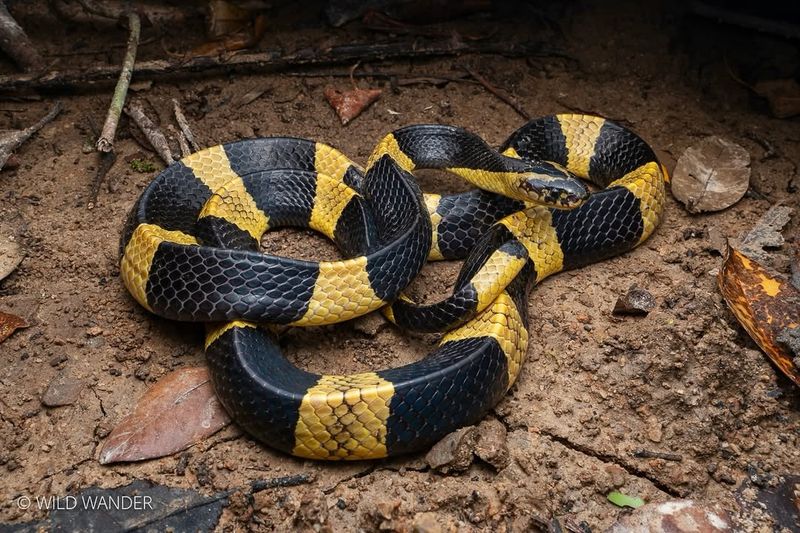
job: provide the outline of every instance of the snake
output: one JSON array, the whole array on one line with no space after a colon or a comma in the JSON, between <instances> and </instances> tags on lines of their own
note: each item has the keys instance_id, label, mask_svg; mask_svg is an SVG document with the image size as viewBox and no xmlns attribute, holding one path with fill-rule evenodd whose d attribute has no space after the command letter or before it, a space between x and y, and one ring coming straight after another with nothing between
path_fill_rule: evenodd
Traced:
<instances>
[{"instance_id":1,"label":"snake","mask_svg":"<svg viewBox=\"0 0 800 533\"><path fill-rule=\"evenodd\" d=\"M511 134L497 150L464 128L441 125L411 125L391 132L378 142L364 168L328 144L291 137L268 137L236 141L200 150L167 167L147 185L130 211L120 241L120 275L128 291L143 308L164 318L206 323L205 357L217 398L241 428L264 444L298 457L327 460L377 459L426 449L457 428L476 423L500 401L518 378L529 344L527 299L532 288L548 276L627 252L649 238L662 219L668 173L650 146L631 130L596 115L559 114L533 119ZM443 332L436 348L420 360L400 367L346 375L320 375L297 368L281 352L273 325L316 326L342 322L378 310L403 329ZM266 231L287 226L310 227L333 241L344 258L337 261L307 261L260 253L260 239ZM403 292L428 261L464 259L451 294L435 304L416 303ZM421 193L413 172L424 167L457 174L478 188L455 194Z\"/></svg>"}]
</instances>

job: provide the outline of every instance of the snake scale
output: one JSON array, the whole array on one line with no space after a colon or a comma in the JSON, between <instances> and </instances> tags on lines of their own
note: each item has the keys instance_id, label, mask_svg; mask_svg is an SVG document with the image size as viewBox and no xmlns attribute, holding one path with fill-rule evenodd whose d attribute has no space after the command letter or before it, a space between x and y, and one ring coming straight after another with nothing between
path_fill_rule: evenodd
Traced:
<instances>
[{"instance_id":1,"label":"snake scale","mask_svg":"<svg viewBox=\"0 0 800 533\"><path fill-rule=\"evenodd\" d=\"M168 167L147 186L130 212L121 240L121 276L129 292L146 309L169 319L206 322L206 356L215 389L222 404L242 428L268 445L297 456L318 459L364 459L390 456L424 449L458 427L475 423L502 398L518 377L528 346L527 297L532 286L553 273L599 261L632 249L651 235L661 220L668 174L646 142L629 130L604 119L586 115L554 115L533 120L519 128L497 151L465 129L438 125L413 125L391 132L378 143L364 169L328 145L304 139L272 137L234 142L199 151ZM434 352L407 366L350 375L318 375L298 369L284 357L273 334L257 324L320 325L341 322L379 309L397 325L412 330L445 332ZM332 239L345 259L328 262L303 261L259 253L259 242L265 231L284 226L309 227ZM433 304L417 304L402 293L428 260L465 259L451 295ZM412 173L422 167L455 172L479 188L449 195L421 194ZM599 189L592 194L577 177L594 183Z\"/></svg>"}]
</instances>

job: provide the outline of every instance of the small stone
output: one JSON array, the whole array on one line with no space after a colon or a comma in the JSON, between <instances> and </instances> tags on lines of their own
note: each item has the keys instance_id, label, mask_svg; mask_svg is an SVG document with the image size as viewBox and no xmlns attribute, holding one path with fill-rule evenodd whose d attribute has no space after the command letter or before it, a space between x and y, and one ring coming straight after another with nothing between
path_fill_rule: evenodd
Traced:
<instances>
[{"instance_id":1,"label":"small stone","mask_svg":"<svg viewBox=\"0 0 800 533\"><path fill-rule=\"evenodd\" d=\"M727 247L727 238L718 227L712 226L708 231L708 249L716 252L721 255L724 254Z\"/></svg>"},{"instance_id":2,"label":"small stone","mask_svg":"<svg viewBox=\"0 0 800 533\"><path fill-rule=\"evenodd\" d=\"M49 362L50 366L55 367L59 366L60 365L68 360L68 356L64 354L59 354L50 358Z\"/></svg>"},{"instance_id":3,"label":"small stone","mask_svg":"<svg viewBox=\"0 0 800 533\"><path fill-rule=\"evenodd\" d=\"M43 395L41 400L44 405L48 407L55 407L69 405L73 404L79 396L84 384L82 380L75 379L61 374L51 381Z\"/></svg>"},{"instance_id":4,"label":"small stone","mask_svg":"<svg viewBox=\"0 0 800 533\"><path fill-rule=\"evenodd\" d=\"M101 347L105 344L105 340L101 335L96 337L91 337L86 340L85 346L89 348L94 349Z\"/></svg>"},{"instance_id":5,"label":"small stone","mask_svg":"<svg viewBox=\"0 0 800 533\"><path fill-rule=\"evenodd\" d=\"M430 512L423 512L416 514L413 520L413 531L416 533L441 533L443 530L437 519L436 513Z\"/></svg>"},{"instance_id":6,"label":"small stone","mask_svg":"<svg viewBox=\"0 0 800 533\"><path fill-rule=\"evenodd\" d=\"M614 314L647 315L655 306L655 300L651 294L646 290L634 285L632 285L624 296L619 297L612 312Z\"/></svg>"},{"instance_id":7,"label":"small stone","mask_svg":"<svg viewBox=\"0 0 800 533\"><path fill-rule=\"evenodd\" d=\"M662 503L651 503L634 510L631 514L622 516L606 533L619 533L633 531L648 531L652 533L715 533L733 531L733 527L731 518L727 511L717 507L705 506L692 500L675 500Z\"/></svg>"},{"instance_id":8,"label":"small stone","mask_svg":"<svg viewBox=\"0 0 800 533\"><path fill-rule=\"evenodd\" d=\"M449 434L431 448L424 459L432 469L446 474L452 472L464 472L472 463L476 437L476 428L473 426L468 426L457 430Z\"/></svg>"},{"instance_id":9,"label":"small stone","mask_svg":"<svg viewBox=\"0 0 800 533\"><path fill-rule=\"evenodd\" d=\"M107 425L103 421L97 425L94 431L95 436L99 438L99 439L103 439L108 436L111 432L112 428Z\"/></svg>"},{"instance_id":10,"label":"small stone","mask_svg":"<svg viewBox=\"0 0 800 533\"><path fill-rule=\"evenodd\" d=\"M509 465L510 459L507 444L507 432L502 423L495 419L490 418L481 422L476 429L476 435L474 447L474 452L479 458L493 466L498 471Z\"/></svg>"},{"instance_id":11,"label":"small stone","mask_svg":"<svg viewBox=\"0 0 800 533\"><path fill-rule=\"evenodd\" d=\"M98 326L94 326L87 329L86 332L87 337L96 337L103 334L103 329Z\"/></svg>"},{"instance_id":12,"label":"small stone","mask_svg":"<svg viewBox=\"0 0 800 533\"><path fill-rule=\"evenodd\" d=\"M653 416L648 418L647 422L647 426L646 435L649 440L655 443L661 442L662 438L662 424Z\"/></svg>"}]
</instances>

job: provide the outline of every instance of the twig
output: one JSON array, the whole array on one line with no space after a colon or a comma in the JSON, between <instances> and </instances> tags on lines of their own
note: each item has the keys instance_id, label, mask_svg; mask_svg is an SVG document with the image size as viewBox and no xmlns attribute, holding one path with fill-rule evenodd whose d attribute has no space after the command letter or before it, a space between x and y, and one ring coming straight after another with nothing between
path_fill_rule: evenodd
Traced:
<instances>
[{"instance_id":1,"label":"twig","mask_svg":"<svg viewBox=\"0 0 800 533\"><path fill-rule=\"evenodd\" d=\"M641 449L640 450L636 450L631 454L635 457L642 458L656 458L671 461L681 462L684 459L681 455L673 453L653 451L649 450Z\"/></svg>"},{"instance_id":2,"label":"twig","mask_svg":"<svg viewBox=\"0 0 800 533\"><path fill-rule=\"evenodd\" d=\"M423 73L413 77L406 77L409 72L385 71L375 71L373 72L353 72L352 77L357 78L370 78L389 79L396 78L398 85L409 85L417 83L429 83L433 84L451 82L477 84L479 83L466 74L461 77L450 76L435 74L425 74ZM306 78L343 77L351 77L350 73L333 71L311 72L288 71L282 73L282 76Z\"/></svg>"},{"instance_id":3,"label":"twig","mask_svg":"<svg viewBox=\"0 0 800 533\"><path fill-rule=\"evenodd\" d=\"M196 142L188 122L180 106L179 102L175 99L173 99L173 108L176 121L183 136L193 151L196 151L200 149L199 145Z\"/></svg>"},{"instance_id":4,"label":"twig","mask_svg":"<svg viewBox=\"0 0 800 533\"><path fill-rule=\"evenodd\" d=\"M181 157L185 157L189 155L193 152L189 144L185 135L182 131L176 131L176 135L181 152ZM174 129L171 125L170 128Z\"/></svg>"},{"instance_id":5,"label":"twig","mask_svg":"<svg viewBox=\"0 0 800 533\"><path fill-rule=\"evenodd\" d=\"M45 54L48 57L69 57L80 56L101 55L108 54L110 49L126 48L128 43L115 43L117 44L112 44L103 49L83 50L79 50L67 52L49 52ZM158 40L155 36L144 40L140 40L138 47L138 49L142 49L144 46L155 43Z\"/></svg>"},{"instance_id":6,"label":"twig","mask_svg":"<svg viewBox=\"0 0 800 533\"><path fill-rule=\"evenodd\" d=\"M35 123L27 128L9 132L0 135L0 169L2 169L10 155L20 146L45 125L53 120L61 111L63 107L61 102L57 101L49 112Z\"/></svg>"},{"instance_id":7,"label":"twig","mask_svg":"<svg viewBox=\"0 0 800 533\"><path fill-rule=\"evenodd\" d=\"M469 66L465 66L464 69L487 90L499 99L510 106L521 116L526 120L530 120L531 116L524 110L514 97L502 90L493 86L492 84L476 71Z\"/></svg>"},{"instance_id":8,"label":"twig","mask_svg":"<svg viewBox=\"0 0 800 533\"><path fill-rule=\"evenodd\" d=\"M251 493L254 493L273 488L281 488L295 486L308 483L314 481L314 476L309 474L298 474L288 476L263 480L256 480L251 483Z\"/></svg>"},{"instance_id":9,"label":"twig","mask_svg":"<svg viewBox=\"0 0 800 533\"><path fill-rule=\"evenodd\" d=\"M106 153L113 151L113 145L120 115L125 103L136 57L140 33L140 19L138 14L132 11L128 15L130 30L127 48L121 71L101 134L97 141L96 146L98 151Z\"/></svg>"},{"instance_id":10,"label":"twig","mask_svg":"<svg viewBox=\"0 0 800 533\"><path fill-rule=\"evenodd\" d=\"M97 202L100 187L108 173L116 161L117 155L113 150L109 152L99 152L99 164L91 185L89 200L87 204L87 209L93 209Z\"/></svg>"},{"instance_id":11,"label":"twig","mask_svg":"<svg viewBox=\"0 0 800 533\"><path fill-rule=\"evenodd\" d=\"M141 81L167 76L202 72L206 74L221 72L254 72L275 71L293 67L344 64L350 64L360 58L362 62L469 54L499 54L511 57L544 56L564 56L563 52L544 48L540 43L512 43L504 41L453 45L449 42L440 42L423 45L413 42L342 45L323 50L302 50L287 54L277 50L255 53L246 53L225 57L196 57L186 60L180 58L140 62L134 66L133 74ZM99 66L87 71L81 70L53 71L42 75L25 74L0 76L0 91L31 89L85 89L89 83L109 81L119 74L115 67Z\"/></svg>"},{"instance_id":12,"label":"twig","mask_svg":"<svg viewBox=\"0 0 800 533\"><path fill-rule=\"evenodd\" d=\"M166 164L169 165L173 163L174 159L165 136L151 120L145 115L144 111L138 104L131 102L125 108L125 112L136 124L145 136L151 145Z\"/></svg>"},{"instance_id":13,"label":"twig","mask_svg":"<svg viewBox=\"0 0 800 533\"><path fill-rule=\"evenodd\" d=\"M42 67L42 59L36 48L32 44L26 33L11 15L8 10L4 2L0 1L0 48L21 68L26 71L34 70Z\"/></svg>"}]
</instances>

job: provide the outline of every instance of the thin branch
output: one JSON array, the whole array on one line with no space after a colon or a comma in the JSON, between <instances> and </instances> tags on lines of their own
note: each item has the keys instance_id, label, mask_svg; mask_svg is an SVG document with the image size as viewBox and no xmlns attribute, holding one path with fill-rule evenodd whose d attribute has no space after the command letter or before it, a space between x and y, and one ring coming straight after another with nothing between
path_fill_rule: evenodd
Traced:
<instances>
[{"instance_id":1,"label":"thin branch","mask_svg":"<svg viewBox=\"0 0 800 533\"><path fill-rule=\"evenodd\" d=\"M187 60L181 58L140 62L134 66L133 74L141 81L162 77L198 73L209 74L223 72L273 72L290 68L342 64L350 64L354 61L371 62L393 59L407 59L468 54L498 54L510 57L564 56L563 52L547 48L539 43L515 43L499 41L495 42L465 44L461 43L440 42L421 45L411 42L398 42L345 45L320 50L304 49L289 54L276 50L254 53L244 53L226 57L214 56L193 57ZM106 82L118 75L118 68L109 66L102 66L87 70L54 71L41 75L27 74L0 76L0 91L31 89L84 89L90 84L96 82Z\"/></svg>"},{"instance_id":2,"label":"thin branch","mask_svg":"<svg viewBox=\"0 0 800 533\"><path fill-rule=\"evenodd\" d=\"M34 70L42 67L42 60L40 54L32 44L29 38L23 29L10 14L4 2L0 2L0 48L21 68L26 71Z\"/></svg>"},{"instance_id":3,"label":"thin branch","mask_svg":"<svg viewBox=\"0 0 800 533\"><path fill-rule=\"evenodd\" d=\"M172 99L175 118L184 139L189 145L192 151L198 151L200 148L196 142L192 131L179 103L176 99ZM182 140L179 137L179 142Z\"/></svg>"},{"instance_id":4,"label":"thin branch","mask_svg":"<svg viewBox=\"0 0 800 533\"><path fill-rule=\"evenodd\" d=\"M510 106L521 116L526 120L530 120L531 116L527 113L517 101L516 98L502 90L494 86L486 79L475 70L469 66L465 66L464 69L478 82L488 91L502 101Z\"/></svg>"},{"instance_id":5,"label":"thin branch","mask_svg":"<svg viewBox=\"0 0 800 533\"><path fill-rule=\"evenodd\" d=\"M108 152L99 152L99 164L96 172L91 184L89 199L87 206L88 209L93 209L97 202L100 187L108 173L116 161L117 157L114 151Z\"/></svg>"},{"instance_id":6,"label":"thin branch","mask_svg":"<svg viewBox=\"0 0 800 533\"><path fill-rule=\"evenodd\" d=\"M167 140L165 136L151 120L147 117L142 108L137 104L131 101L125 108L125 112L136 124L166 165L172 164L174 159Z\"/></svg>"},{"instance_id":7,"label":"thin branch","mask_svg":"<svg viewBox=\"0 0 800 533\"><path fill-rule=\"evenodd\" d=\"M125 103L129 86L132 76L139 41L141 25L139 15L131 10L128 16L130 31L127 48L121 71L101 134L97 141L96 146L98 151L106 153L113 151L113 145L120 115Z\"/></svg>"},{"instance_id":8,"label":"thin branch","mask_svg":"<svg viewBox=\"0 0 800 533\"><path fill-rule=\"evenodd\" d=\"M53 120L61 111L63 107L61 102L57 101L49 112L35 123L27 128L19 130L3 133L0 137L0 169L2 169L10 155L20 146L45 125Z\"/></svg>"}]
</instances>

